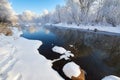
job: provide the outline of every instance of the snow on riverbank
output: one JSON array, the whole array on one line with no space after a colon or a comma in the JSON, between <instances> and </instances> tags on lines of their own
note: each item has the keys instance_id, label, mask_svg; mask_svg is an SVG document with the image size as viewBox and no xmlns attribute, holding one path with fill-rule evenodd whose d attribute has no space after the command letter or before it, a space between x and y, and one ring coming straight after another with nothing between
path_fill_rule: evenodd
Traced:
<instances>
[{"instance_id":1,"label":"snow on riverbank","mask_svg":"<svg viewBox=\"0 0 120 80\"><path fill-rule=\"evenodd\" d=\"M100 31L103 31L115 33L120 33L120 27L116 26L118 27L107 26L97 25L92 26L90 25L78 25L80 26L74 25L70 25L61 23L57 24L48 24L50 23L46 24L47 25L51 25L60 27L71 28L83 29L90 30L95 30L96 29Z\"/></svg>"},{"instance_id":2,"label":"snow on riverbank","mask_svg":"<svg viewBox=\"0 0 120 80\"><path fill-rule=\"evenodd\" d=\"M64 79L60 77L58 73L52 69L52 61L46 59L46 58L39 54L38 49L42 43L41 41L32 40L28 40L24 38L20 37L19 37L21 33L14 28L13 31L14 31L14 35L12 36L8 36L0 35L0 80L64 80Z\"/></svg>"}]
</instances>

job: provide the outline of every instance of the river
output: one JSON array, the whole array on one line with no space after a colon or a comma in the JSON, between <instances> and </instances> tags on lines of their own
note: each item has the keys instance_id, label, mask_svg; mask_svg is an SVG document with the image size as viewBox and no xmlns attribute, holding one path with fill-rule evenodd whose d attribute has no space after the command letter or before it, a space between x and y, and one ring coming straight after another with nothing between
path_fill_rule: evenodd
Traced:
<instances>
[{"instance_id":1,"label":"river","mask_svg":"<svg viewBox=\"0 0 120 80\"><path fill-rule=\"evenodd\" d=\"M115 34L110 34L101 32L87 31L75 29L62 28L49 26L50 27L41 28L35 32L23 31L23 35L20 36L33 40L39 40L43 42L43 45L37 50L39 51L41 55L45 56L47 59L51 60L56 59L60 57L60 54L56 54L56 53L52 51L52 48L57 45L57 46L61 46L68 50L72 51L72 53L76 56L69 60L65 60L63 59L59 61L53 63L53 67L52 68L58 72L61 76L67 80L71 80L67 78L62 71L63 66L67 63L71 61L73 61L77 64L80 65L81 68L85 70L86 74L86 80L99 80L103 78L104 76L111 75L111 74L114 75L120 76L120 58L119 60L120 55L118 50L115 46L119 47L119 42L114 46L110 46L113 45L114 40L120 40L120 36ZM112 53L116 53L117 54L113 55L112 56L111 51L113 51ZM113 38L115 39L111 41L111 38ZM113 44L111 44L112 42ZM72 48L71 46L72 44Z\"/></svg>"}]
</instances>

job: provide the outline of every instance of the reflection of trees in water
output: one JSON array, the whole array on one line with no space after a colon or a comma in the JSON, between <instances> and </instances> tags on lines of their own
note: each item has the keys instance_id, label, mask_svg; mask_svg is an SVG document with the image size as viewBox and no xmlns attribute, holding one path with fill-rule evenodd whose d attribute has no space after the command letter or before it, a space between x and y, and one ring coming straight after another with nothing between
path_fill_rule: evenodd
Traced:
<instances>
[{"instance_id":1,"label":"reflection of trees in water","mask_svg":"<svg viewBox=\"0 0 120 80\"><path fill-rule=\"evenodd\" d=\"M74 52L75 58L79 57L88 56L92 53L92 49L89 47L83 44L80 44L76 42L73 47L67 46L66 44L66 49L70 50L70 52L71 50L73 54Z\"/></svg>"},{"instance_id":2,"label":"reflection of trees in water","mask_svg":"<svg viewBox=\"0 0 120 80\"><path fill-rule=\"evenodd\" d=\"M92 54L92 48L93 50L97 50L97 49L101 51L101 53L99 54L103 55L104 58L100 58L105 60L102 60L106 65L111 67L115 69L116 75L120 76L120 36L117 34L113 35L115 34L102 33L104 32L99 33L90 31L86 32L88 31L82 31L75 29L69 29L63 28L65 29L59 28L53 27L55 28L49 28L51 32L55 33L57 36L63 40L65 45L64 47L69 50L73 52L75 55L75 57L85 56L89 56L90 54L91 52ZM70 45L73 45L73 47L68 46Z\"/></svg>"},{"instance_id":3,"label":"reflection of trees in water","mask_svg":"<svg viewBox=\"0 0 120 80\"><path fill-rule=\"evenodd\" d=\"M51 29L50 29L53 33L57 34L57 35L60 39L64 41L64 47L68 50L72 51L73 54L74 52L75 57L86 56L90 54L91 52L92 54L92 48L86 45L85 46L84 40L84 36L79 33L79 30L74 30L68 29L70 30L66 29L65 30L61 29L58 29L60 30L53 28ZM73 47L68 46L70 45L73 45Z\"/></svg>"},{"instance_id":4,"label":"reflection of trees in water","mask_svg":"<svg viewBox=\"0 0 120 80\"><path fill-rule=\"evenodd\" d=\"M120 75L120 42L116 41L113 42L114 46L113 44L109 52L110 53L109 57L105 60L108 65L112 67L115 67L116 69L116 74L117 72L116 76L117 74Z\"/></svg>"},{"instance_id":5,"label":"reflection of trees in water","mask_svg":"<svg viewBox=\"0 0 120 80\"><path fill-rule=\"evenodd\" d=\"M30 34L31 33L35 33L37 30L34 26L30 26L29 29Z\"/></svg>"}]
</instances>

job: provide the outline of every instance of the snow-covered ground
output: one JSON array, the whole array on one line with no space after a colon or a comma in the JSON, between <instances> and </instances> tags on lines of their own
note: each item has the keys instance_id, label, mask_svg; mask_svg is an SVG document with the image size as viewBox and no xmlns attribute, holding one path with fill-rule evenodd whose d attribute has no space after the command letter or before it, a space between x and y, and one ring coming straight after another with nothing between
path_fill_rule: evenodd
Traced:
<instances>
[{"instance_id":1,"label":"snow-covered ground","mask_svg":"<svg viewBox=\"0 0 120 80\"><path fill-rule=\"evenodd\" d=\"M87 29L91 30L95 30L96 29L100 31L103 31L115 33L120 33L120 27L119 26L115 27L109 26L95 25L94 26L88 25L80 25L78 26L73 24L73 25L64 24L62 23L56 24L52 24L49 23L45 25L51 25L60 27L71 28L84 29L85 29L89 30Z\"/></svg>"},{"instance_id":2,"label":"snow-covered ground","mask_svg":"<svg viewBox=\"0 0 120 80\"><path fill-rule=\"evenodd\" d=\"M30 40L20 37L20 34L23 33L19 31L15 28L13 28L14 35L12 36L6 36L2 34L0 34L0 80L64 80L57 72L52 69L52 62L56 61L57 60L63 59L63 58L67 60L70 56L73 57L75 56L69 51L62 47L56 46L52 48L53 51L57 53L61 54L60 58L52 61L51 60L47 60L44 56L40 55L37 49L42 45L42 42L40 41L34 40ZM72 62L73 63L69 63L64 66L63 71L70 79L72 75L77 76L80 74L79 68L81 68L75 64ZM110 77L109 76L102 79L103 80L120 80L120 78L114 76ZM71 47L73 46L72 44Z\"/></svg>"},{"instance_id":3,"label":"snow-covered ground","mask_svg":"<svg viewBox=\"0 0 120 80\"><path fill-rule=\"evenodd\" d=\"M19 37L21 33L22 32L16 31L18 30L14 28L13 31L14 31L14 35L12 36L5 36L1 34L0 37L0 80L64 80L64 79L60 77L58 73L52 69L52 61L46 59L44 56L40 55L37 49L38 49L42 43L41 41L30 40L24 39L26 38Z\"/></svg>"}]
</instances>

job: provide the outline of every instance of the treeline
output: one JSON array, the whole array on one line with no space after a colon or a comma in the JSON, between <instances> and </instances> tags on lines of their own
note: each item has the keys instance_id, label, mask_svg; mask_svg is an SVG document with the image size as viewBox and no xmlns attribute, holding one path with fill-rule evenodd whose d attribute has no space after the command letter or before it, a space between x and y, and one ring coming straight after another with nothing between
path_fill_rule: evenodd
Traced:
<instances>
[{"instance_id":1,"label":"treeline","mask_svg":"<svg viewBox=\"0 0 120 80\"><path fill-rule=\"evenodd\" d=\"M98 24L111 24L113 26L119 25L120 23L120 0L65 0L66 2L67 3L63 6L57 5L55 11L49 12L48 14L42 15L43 16L39 17L39 21L43 23L43 24L48 23L62 23L73 24L73 23L78 25L83 24L93 24L91 25Z\"/></svg>"},{"instance_id":2,"label":"treeline","mask_svg":"<svg viewBox=\"0 0 120 80\"><path fill-rule=\"evenodd\" d=\"M112 24L110 25L115 26L120 25L120 0L65 0L65 5L61 6L62 5L57 5L55 10L50 12L49 13L46 9L42 14L38 15L36 15L36 14L30 11L27 11L23 12L23 14L16 15L9 2L7 1L9 0L0 0L0 23L7 23L16 24L18 20L20 24L21 23L39 23L43 24L50 23L55 23L53 24L61 23L74 24L78 25L83 24L92 24L90 25L99 24Z\"/></svg>"}]
</instances>

